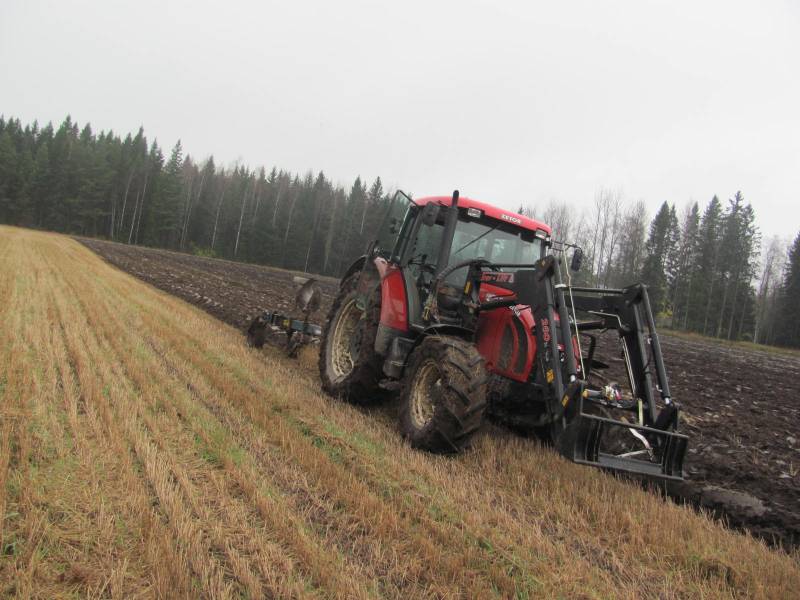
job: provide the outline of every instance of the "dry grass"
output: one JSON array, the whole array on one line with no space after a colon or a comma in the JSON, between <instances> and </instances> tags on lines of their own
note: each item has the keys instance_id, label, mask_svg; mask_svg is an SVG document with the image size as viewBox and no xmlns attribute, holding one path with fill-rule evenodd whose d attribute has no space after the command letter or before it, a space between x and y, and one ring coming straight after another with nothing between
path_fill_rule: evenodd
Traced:
<instances>
[{"instance_id":1,"label":"dry grass","mask_svg":"<svg viewBox=\"0 0 800 600\"><path fill-rule=\"evenodd\" d=\"M481 438L473 451L454 460L414 452L397 437L388 409L366 414L321 395L314 371L269 350L258 352L246 348L239 333L188 305L113 269L76 242L59 236L0 227L0 513L0 595L27 597L134 597L503 598L648 598L787 597L800 589L800 563L748 537L726 531L708 519L590 469L576 467L530 441L497 432Z\"/></svg>"}]
</instances>

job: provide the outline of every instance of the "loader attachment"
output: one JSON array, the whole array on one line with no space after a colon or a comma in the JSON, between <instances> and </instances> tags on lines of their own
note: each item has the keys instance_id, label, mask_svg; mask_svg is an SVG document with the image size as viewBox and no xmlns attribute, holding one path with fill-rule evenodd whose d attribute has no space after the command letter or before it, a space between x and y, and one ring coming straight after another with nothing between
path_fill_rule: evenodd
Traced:
<instances>
[{"instance_id":1,"label":"loader attachment","mask_svg":"<svg viewBox=\"0 0 800 600\"><path fill-rule=\"evenodd\" d=\"M546 407L535 426L549 425L556 448L567 458L577 463L654 477L679 480L683 478L683 464L688 438L678 432L679 406L672 400L646 286L639 284L623 289L575 287L562 283L559 265L554 256L547 256L530 268L521 268L514 273L514 282L507 287L517 293L517 302L531 306L534 315L537 351L534 387ZM616 331L631 390L624 393L619 386L594 384L589 376L594 360L594 343L590 345L589 356L584 359L580 350L579 337L593 330ZM580 322L579 315L588 319Z\"/></svg>"},{"instance_id":2,"label":"loader attachment","mask_svg":"<svg viewBox=\"0 0 800 600\"><path fill-rule=\"evenodd\" d=\"M610 470L678 481L683 480L683 463L688 441L687 436L676 432L649 427L584 412L584 398L578 398L579 405L566 428L561 432L558 442L558 450L562 455L576 463L590 465ZM622 450L615 441L626 435L632 440L637 440L641 445L641 449L632 449Z\"/></svg>"}]
</instances>

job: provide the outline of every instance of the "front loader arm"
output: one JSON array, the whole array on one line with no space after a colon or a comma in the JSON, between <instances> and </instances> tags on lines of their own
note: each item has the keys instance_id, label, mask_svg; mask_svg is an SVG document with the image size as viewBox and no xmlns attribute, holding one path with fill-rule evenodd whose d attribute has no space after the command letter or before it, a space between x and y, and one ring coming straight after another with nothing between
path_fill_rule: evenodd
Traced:
<instances>
[{"instance_id":1,"label":"front loader arm","mask_svg":"<svg viewBox=\"0 0 800 600\"><path fill-rule=\"evenodd\" d=\"M646 286L639 284L620 290L569 286L562 283L558 263L554 256L547 256L531 266L518 265L512 280L503 286L515 292L517 303L530 306L534 317L537 348L536 371L531 384L546 408L536 425L549 425L556 446L562 454L574 462L669 479L683 479L683 463L688 437L677 433L679 408L672 400ZM610 392L590 385L586 379L587 373L577 368L581 357L576 355L572 338L591 329L614 330L618 333L630 382L633 401L607 397ZM610 432L624 435L644 449L630 452L618 452L607 446ZM478 281L492 281L494 285L501 284L491 272L484 272ZM577 313L589 314L593 320L575 325ZM611 410L627 413L617 420L607 415ZM516 265L492 265L496 267L510 267Z\"/></svg>"},{"instance_id":2,"label":"front loader arm","mask_svg":"<svg viewBox=\"0 0 800 600\"><path fill-rule=\"evenodd\" d=\"M574 409L580 417L573 433L570 449L574 460L616 469L671 479L683 479L683 462L689 438L677 432L679 421L679 407L671 397L666 371L646 286L641 283L623 289L571 288L567 303L575 313L587 313L599 319L581 330L602 329L617 330L633 397L636 403L631 409L637 418L635 424L586 413L587 404L597 400L598 394L585 390L581 396L579 406ZM618 456L603 451L601 440L604 433L621 427L627 429L644 444L646 451L640 454L631 453L627 456Z\"/></svg>"}]
</instances>

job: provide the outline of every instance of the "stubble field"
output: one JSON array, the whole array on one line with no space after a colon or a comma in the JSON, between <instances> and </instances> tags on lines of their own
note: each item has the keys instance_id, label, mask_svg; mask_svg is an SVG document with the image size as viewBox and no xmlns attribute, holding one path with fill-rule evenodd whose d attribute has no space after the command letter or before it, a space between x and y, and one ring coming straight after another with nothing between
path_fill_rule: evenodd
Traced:
<instances>
[{"instance_id":1,"label":"stubble field","mask_svg":"<svg viewBox=\"0 0 800 600\"><path fill-rule=\"evenodd\" d=\"M688 481L667 489L674 499L708 510L731 525L748 531L772 543L795 549L800 543L800 426L800 353L722 343L703 338L660 333L672 393L683 408L682 430L691 437L686 466ZM241 331L261 309L280 310L291 314L295 287L291 273L277 269L92 240L82 242L116 266L161 289L189 301ZM610 366L610 379L625 382L624 364L611 334L600 337L600 354ZM339 283L327 277L319 281L324 294L323 305L316 318L324 319ZM389 423L394 416L390 408L381 412ZM271 341L280 345L285 338L277 335ZM315 363L308 370L312 378L317 369ZM502 429L492 435L507 435Z\"/></svg>"},{"instance_id":2,"label":"stubble field","mask_svg":"<svg viewBox=\"0 0 800 600\"><path fill-rule=\"evenodd\" d=\"M275 347L259 351L246 348L239 330L110 266L78 242L61 236L0 227L0 549L0 595L27 597L210 597L425 598L592 597L784 597L800 588L799 560L748 537L722 528L711 519L596 471L569 464L534 441L502 433L480 437L473 451L455 459L430 456L407 448L384 413L368 414L321 395L309 356L289 361Z\"/></svg>"}]
</instances>

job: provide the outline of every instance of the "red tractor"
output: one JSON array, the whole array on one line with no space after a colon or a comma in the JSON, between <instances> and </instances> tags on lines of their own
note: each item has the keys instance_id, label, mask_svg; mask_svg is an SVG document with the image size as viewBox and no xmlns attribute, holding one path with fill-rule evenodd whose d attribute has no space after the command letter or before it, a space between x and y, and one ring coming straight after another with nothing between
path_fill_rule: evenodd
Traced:
<instances>
[{"instance_id":1,"label":"red tractor","mask_svg":"<svg viewBox=\"0 0 800 600\"><path fill-rule=\"evenodd\" d=\"M370 403L388 389L399 389L401 431L414 447L438 453L457 453L466 447L488 415L497 415L514 426L542 433L563 455L576 462L668 479L680 479L688 438L678 433L678 405L672 400L646 288L640 284L621 289L600 289L572 286L570 271L579 269L583 253L577 246L552 241L550 227L533 219L458 195L457 190L452 196L412 199L400 191L393 199L378 238L346 272L321 334L319 366L323 387L330 394L355 403ZM625 389L598 374L606 365L595 357L597 333L615 330L628 380ZM566 253L572 250L571 264L567 266Z\"/></svg>"}]
</instances>

